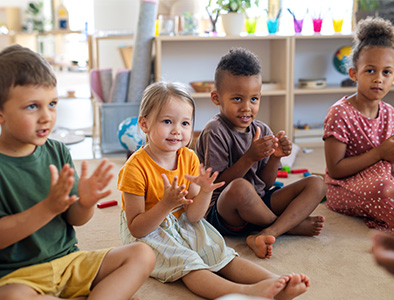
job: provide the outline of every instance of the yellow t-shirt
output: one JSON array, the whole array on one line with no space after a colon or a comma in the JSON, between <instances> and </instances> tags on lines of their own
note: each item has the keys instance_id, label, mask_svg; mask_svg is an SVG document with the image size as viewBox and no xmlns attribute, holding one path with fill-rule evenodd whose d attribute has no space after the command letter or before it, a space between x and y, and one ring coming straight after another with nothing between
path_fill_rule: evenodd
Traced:
<instances>
[{"instance_id":1,"label":"yellow t-shirt","mask_svg":"<svg viewBox=\"0 0 394 300\"><path fill-rule=\"evenodd\" d=\"M145 211L150 209L161 200L164 194L164 186L161 174L165 174L171 184L176 175L178 178L178 185L185 184L187 190L189 188L190 182L183 176L186 174L197 176L199 175L199 161L197 155L191 150L185 147L178 150L177 167L175 170L168 170L163 168L154 161L142 147L134 153L127 161L120 171L118 177L118 183L117 188L121 191L145 197ZM184 212L183 208L174 212L174 216L177 218ZM125 210L124 196L122 193L122 209Z\"/></svg>"}]
</instances>

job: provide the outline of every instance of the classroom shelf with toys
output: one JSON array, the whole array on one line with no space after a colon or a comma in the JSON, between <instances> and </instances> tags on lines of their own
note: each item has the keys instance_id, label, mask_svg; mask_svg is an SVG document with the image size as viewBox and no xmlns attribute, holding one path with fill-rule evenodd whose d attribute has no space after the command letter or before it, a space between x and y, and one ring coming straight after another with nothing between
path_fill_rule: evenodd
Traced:
<instances>
[{"instance_id":1,"label":"classroom shelf with toys","mask_svg":"<svg viewBox=\"0 0 394 300\"><path fill-rule=\"evenodd\" d=\"M258 118L263 120L270 125L273 131L285 130L291 133L292 127L291 111L287 108L291 107L289 89L290 91L291 43L290 36L254 36L159 36L155 38L155 80L179 81L188 85L194 81L213 81L215 69L221 57L232 47L244 47L249 49L257 55L261 61L264 81L262 102ZM196 101L197 108L195 130L200 131L211 117L218 112L218 108L211 102L209 92L198 93L194 91L193 96Z\"/></svg>"}]
</instances>

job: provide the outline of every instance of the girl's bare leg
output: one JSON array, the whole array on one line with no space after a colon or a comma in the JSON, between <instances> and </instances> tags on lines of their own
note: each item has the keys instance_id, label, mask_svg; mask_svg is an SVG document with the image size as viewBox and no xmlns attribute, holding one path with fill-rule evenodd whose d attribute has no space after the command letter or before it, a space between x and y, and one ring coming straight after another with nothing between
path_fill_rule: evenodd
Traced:
<instances>
[{"instance_id":1,"label":"girl's bare leg","mask_svg":"<svg viewBox=\"0 0 394 300\"><path fill-rule=\"evenodd\" d=\"M182 278L183 281L190 291L201 297L208 299L215 299L226 295L235 293L247 295L263 297L272 299L280 292L284 289L289 279L286 276L268 279L262 281L254 284L243 284L232 282L208 270L199 270L191 272Z\"/></svg>"}]
</instances>

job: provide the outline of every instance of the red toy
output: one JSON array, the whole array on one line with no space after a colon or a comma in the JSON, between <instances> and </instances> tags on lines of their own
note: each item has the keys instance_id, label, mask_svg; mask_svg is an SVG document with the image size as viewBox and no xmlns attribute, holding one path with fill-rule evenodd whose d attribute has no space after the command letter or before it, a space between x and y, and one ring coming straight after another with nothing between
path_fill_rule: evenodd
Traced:
<instances>
[{"instance_id":1,"label":"red toy","mask_svg":"<svg viewBox=\"0 0 394 300\"><path fill-rule=\"evenodd\" d=\"M280 178L288 178L288 174L287 171L283 171L279 170L277 174L277 177Z\"/></svg>"},{"instance_id":2,"label":"red toy","mask_svg":"<svg viewBox=\"0 0 394 300\"><path fill-rule=\"evenodd\" d=\"M309 172L308 169L294 169L290 171L292 172L290 173L297 174L302 173Z\"/></svg>"},{"instance_id":3,"label":"red toy","mask_svg":"<svg viewBox=\"0 0 394 300\"><path fill-rule=\"evenodd\" d=\"M104 208L117 205L117 201L115 200L112 200L104 202L100 203L97 203L97 207L100 208Z\"/></svg>"}]
</instances>

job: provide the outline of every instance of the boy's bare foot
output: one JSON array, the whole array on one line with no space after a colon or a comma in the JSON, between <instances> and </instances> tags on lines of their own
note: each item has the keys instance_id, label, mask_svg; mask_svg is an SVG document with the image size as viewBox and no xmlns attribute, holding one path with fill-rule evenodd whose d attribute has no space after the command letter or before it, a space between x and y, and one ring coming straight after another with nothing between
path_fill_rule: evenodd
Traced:
<instances>
[{"instance_id":1,"label":"boy's bare foot","mask_svg":"<svg viewBox=\"0 0 394 300\"><path fill-rule=\"evenodd\" d=\"M287 234L297 235L312 236L316 236L320 234L323 228L325 220L324 216L309 216L303 221L292 229L287 232Z\"/></svg>"},{"instance_id":2,"label":"boy's bare foot","mask_svg":"<svg viewBox=\"0 0 394 300\"><path fill-rule=\"evenodd\" d=\"M290 275L284 275L276 278L272 278L261 281L255 284L245 286L245 290L244 292L246 295L262 297L270 299L272 299L277 295L282 292L283 292L288 283L290 279Z\"/></svg>"},{"instance_id":3,"label":"boy's bare foot","mask_svg":"<svg viewBox=\"0 0 394 300\"><path fill-rule=\"evenodd\" d=\"M272 255L272 245L275 241L275 237L270 235L265 236L257 234L258 235L249 235L246 240L246 241L248 245L254 252L259 258L265 258L269 259Z\"/></svg>"},{"instance_id":4,"label":"boy's bare foot","mask_svg":"<svg viewBox=\"0 0 394 300\"><path fill-rule=\"evenodd\" d=\"M289 276L289 280L285 288L279 293L274 297L274 299L281 300L288 300L293 299L298 296L306 292L308 288L310 285L309 277L303 274L291 274L287 276Z\"/></svg>"}]
</instances>

